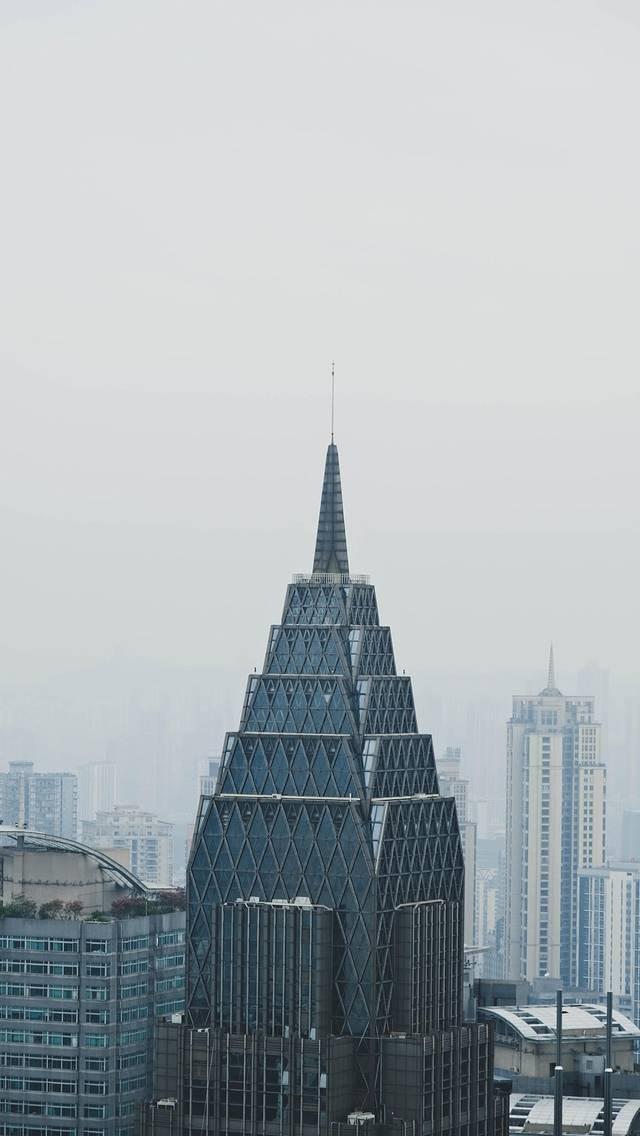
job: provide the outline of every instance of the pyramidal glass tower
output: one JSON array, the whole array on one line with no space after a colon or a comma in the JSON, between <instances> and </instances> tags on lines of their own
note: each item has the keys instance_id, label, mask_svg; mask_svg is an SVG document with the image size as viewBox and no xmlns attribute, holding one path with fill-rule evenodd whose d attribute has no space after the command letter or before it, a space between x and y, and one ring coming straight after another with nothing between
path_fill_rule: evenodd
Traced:
<instances>
[{"instance_id":1,"label":"pyramidal glass tower","mask_svg":"<svg viewBox=\"0 0 640 1136\"><path fill-rule=\"evenodd\" d=\"M163 1061L174 1077L182 1130L224 1133L337 1133L355 1125L386 1132L481 1134L503 1130L493 1086L489 1025L462 1023L464 867L454 801L439 794L431 737L418 731L410 677L397 674L390 629L380 624L375 590L366 577L350 575L337 447L332 442L327 453L312 574L295 577L287 590L281 622L271 628L262 674L250 675L239 729L227 735L215 795L202 798L188 871L187 1021L181 1032L181 1057Z\"/></svg>"}]
</instances>

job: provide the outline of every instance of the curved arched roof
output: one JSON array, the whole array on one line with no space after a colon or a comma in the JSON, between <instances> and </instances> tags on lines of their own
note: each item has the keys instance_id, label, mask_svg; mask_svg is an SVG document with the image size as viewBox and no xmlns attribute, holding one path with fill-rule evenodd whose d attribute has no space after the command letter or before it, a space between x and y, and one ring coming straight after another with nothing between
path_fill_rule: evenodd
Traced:
<instances>
[{"instance_id":1,"label":"curved arched roof","mask_svg":"<svg viewBox=\"0 0 640 1136\"><path fill-rule=\"evenodd\" d=\"M69 838L30 830L21 827L9 825L0 825L0 837L7 837L14 840L23 839L24 843L35 847L79 853L89 856L117 882L143 895L152 894L151 890L131 871L100 849L96 849Z\"/></svg>"},{"instance_id":2,"label":"curved arched roof","mask_svg":"<svg viewBox=\"0 0 640 1136\"><path fill-rule=\"evenodd\" d=\"M552 1003L542 1005L527 1005L523 1007L482 1007L480 1017L490 1016L509 1025L515 1033L528 1040L547 1041L556 1038L556 1007ZM572 1036L604 1036L606 1029L606 1007L589 1003L573 1004L565 1003L563 1007L563 1035L567 1040ZM630 1019L619 1011L613 1010L613 1038L623 1037L635 1039L640 1037L640 1031Z\"/></svg>"},{"instance_id":3,"label":"curved arched roof","mask_svg":"<svg viewBox=\"0 0 640 1136\"><path fill-rule=\"evenodd\" d=\"M517 1093L511 1094L509 1126L512 1134L534 1131L543 1132L552 1131L554 1114L554 1098L550 1096ZM567 1126L567 1130L585 1133L602 1133L603 1129L604 1103L602 1099L568 1097L564 1096L563 1101L563 1124ZM640 1100L614 1099L612 1108L613 1136L625 1136L632 1128L640 1110Z\"/></svg>"}]
</instances>

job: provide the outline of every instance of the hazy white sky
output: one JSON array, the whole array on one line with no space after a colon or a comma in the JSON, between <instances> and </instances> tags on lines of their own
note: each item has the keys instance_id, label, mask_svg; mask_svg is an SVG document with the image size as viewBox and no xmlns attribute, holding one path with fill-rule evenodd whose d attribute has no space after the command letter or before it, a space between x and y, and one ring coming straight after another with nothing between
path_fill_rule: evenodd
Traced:
<instances>
[{"instance_id":1,"label":"hazy white sky","mask_svg":"<svg viewBox=\"0 0 640 1136\"><path fill-rule=\"evenodd\" d=\"M213 0L0 0L0 357L1 691L120 650L147 659L221 666L238 675L262 660L269 623L278 619L289 573L310 568L328 421L329 366L335 356L338 386L337 422L352 568L374 576L383 617L392 623L399 665L414 673L514 667L537 682L550 636L558 646L559 675L593 657L612 671L635 672L639 566L638 507L640 163L638 140L640 13L636 0L512 0L217 2Z\"/></svg>"}]
</instances>

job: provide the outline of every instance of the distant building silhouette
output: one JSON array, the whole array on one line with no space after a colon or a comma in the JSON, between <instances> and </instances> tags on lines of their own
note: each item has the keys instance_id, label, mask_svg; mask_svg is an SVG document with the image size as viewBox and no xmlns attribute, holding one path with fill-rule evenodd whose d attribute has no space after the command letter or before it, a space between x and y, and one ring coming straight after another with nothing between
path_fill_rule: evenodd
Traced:
<instances>
[{"instance_id":1,"label":"distant building silhouette","mask_svg":"<svg viewBox=\"0 0 640 1136\"><path fill-rule=\"evenodd\" d=\"M476 910L477 846L477 825L470 818L469 781L461 776L461 747L447 747L442 757L437 760L437 767L440 791L443 796L451 796L455 799L458 823L462 842L465 873L464 925L464 940L467 947L477 943Z\"/></svg>"},{"instance_id":2,"label":"distant building silhouette","mask_svg":"<svg viewBox=\"0 0 640 1136\"><path fill-rule=\"evenodd\" d=\"M80 767L78 775L79 783L79 818L81 822L95 819L98 812L110 812L114 808L116 801L117 768L114 762L101 761L88 763Z\"/></svg>"}]
</instances>

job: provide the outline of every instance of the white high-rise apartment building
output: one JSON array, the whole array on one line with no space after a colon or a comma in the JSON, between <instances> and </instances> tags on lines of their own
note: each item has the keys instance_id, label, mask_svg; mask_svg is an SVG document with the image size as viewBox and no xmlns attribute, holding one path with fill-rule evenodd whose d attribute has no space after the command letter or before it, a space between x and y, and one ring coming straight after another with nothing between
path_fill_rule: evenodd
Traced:
<instances>
[{"instance_id":1,"label":"white high-rise apartment building","mask_svg":"<svg viewBox=\"0 0 640 1136\"><path fill-rule=\"evenodd\" d=\"M464 940L467 947L476 943L475 908L477 842L477 825L469 819L469 781L461 777L461 747L447 747L443 755L437 762L438 777L441 795L447 797L454 797L463 848L465 875Z\"/></svg>"},{"instance_id":2,"label":"white high-rise apartment building","mask_svg":"<svg viewBox=\"0 0 640 1136\"><path fill-rule=\"evenodd\" d=\"M603 995L612 990L616 1007L629 1014L638 1025L640 1019L640 865L636 862L614 862L605 867L584 869L579 872L578 936L579 948L578 984L581 990L594 991Z\"/></svg>"},{"instance_id":3,"label":"white high-rise apartment building","mask_svg":"<svg viewBox=\"0 0 640 1136\"><path fill-rule=\"evenodd\" d=\"M576 986L578 970L578 871L605 864L605 770L600 751L600 725L595 721L593 697L565 697L555 685L553 652L551 648L547 686L536 696L515 696L507 734L506 885L505 936L507 978L532 980L546 976L560 978L565 985Z\"/></svg>"},{"instance_id":4,"label":"white high-rise apartment building","mask_svg":"<svg viewBox=\"0 0 640 1136\"><path fill-rule=\"evenodd\" d=\"M8 772L0 773L0 818L5 824L22 826L30 830L73 839L77 838L77 777L71 773L39 773L34 771L34 763L26 761L9 762Z\"/></svg>"},{"instance_id":5,"label":"white high-rise apartment building","mask_svg":"<svg viewBox=\"0 0 640 1136\"><path fill-rule=\"evenodd\" d=\"M154 814L134 806L117 805L111 812L99 811L95 821L83 822L83 841L92 847L102 849L128 849L130 858L128 867L148 886L167 887L173 886L173 826L170 822L162 821Z\"/></svg>"},{"instance_id":6,"label":"white high-rise apartment building","mask_svg":"<svg viewBox=\"0 0 640 1136\"><path fill-rule=\"evenodd\" d=\"M80 767L78 772L79 782L79 817L81 821L94 820L98 812L111 812L116 804L116 765L112 762L103 761L88 763Z\"/></svg>"}]
</instances>

